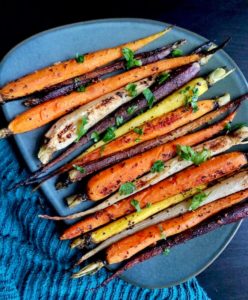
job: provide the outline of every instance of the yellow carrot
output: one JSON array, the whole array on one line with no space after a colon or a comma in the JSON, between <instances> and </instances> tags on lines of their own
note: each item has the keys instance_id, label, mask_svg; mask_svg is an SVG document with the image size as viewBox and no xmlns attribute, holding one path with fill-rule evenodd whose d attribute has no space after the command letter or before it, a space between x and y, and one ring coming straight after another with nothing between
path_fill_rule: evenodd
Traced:
<instances>
[{"instance_id":1,"label":"yellow carrot","mask_svg":"<svg viewBox=\"0 0 248 300\"><path fill-rule=\"evenodd\" d=\"M160 240L164 237L169 237L179 233L193 227L222 210L232 206L240 202L248 197L248 189L238 192L229 196L225 197L203 206L194 211L190 212L174 218L146 228L128 237L123 239L109 247L106 252L106 259L109 264L117 263L127 259L131 257L135 254Z\"/></svg>"},{"instance_id":2,"label":"yellow carrot","mask_svg":"<svg viewBox=\"0 0 248 300\"><path fill-rule=\"evenodd\" d=\"M144 208L140 212L135 212L117 220L91 233L91 239L93 243L99 243L120 232L138 223L159 212L167 208L172 205L176 204L192 196L197 193L201 189L205 189L207 185L202 185L183 193L179 194L168 198Z\"/></svg>"}]
</instances>

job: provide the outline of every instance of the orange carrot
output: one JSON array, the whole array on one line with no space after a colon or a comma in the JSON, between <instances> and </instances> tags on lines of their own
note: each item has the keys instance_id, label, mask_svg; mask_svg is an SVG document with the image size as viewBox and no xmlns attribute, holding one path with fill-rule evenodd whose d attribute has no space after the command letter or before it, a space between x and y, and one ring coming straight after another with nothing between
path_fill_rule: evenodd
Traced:
<instances>
[{"instance_id":1,"label":"orange carrot","mask_svg":"<svg viewBox=\"0 0 248 300\"><path fill-rule=\"evenodd\" d=\"M101 147L97 148L93 151L86 154L78 159L73 160L73 164L82 166L86 163L96 160L100 158L108 156L119 151L123 151L134 146L138 144L166 134L175 129L200 117L215 108L215 102L211 100L205 100L199 102L198 107L199 108L197 112L193 113L192 110L184 106L177 109L171 112L165 114L152 120L146 122L138 128L142 131L142 135L139 134L132 130L110 142L106 144L104 148ZM81 173L73 169L69 174L71 182L80 180ZM98 200L102 198L95 198L93 194L89 194L90 200ZM101 196L106 196L105 194Z\"/></svg>"},{"instance_id":2,"label":"orange carrot","mask_svg":"<svg viewBox=\"0 0 248 300\"><path fill-rule=\"evenodd\" d=\"M54 120L67 113L73 109L120 88L128 84L128 83L136 81L163 71L179 67L199 60L200 56L201 55L195 54L187 56L174 58L163 60L144 66L139 67L138 69L133 69L124 73L108 78L87 87L85 92L73 92L68 95L59 97L36 106L22 113L12 120L8 127L9 131L13 134L26 132L40 127Z\"/></svg>"},{"instance_id":3,"label":"orange carrot","mask_svg":"<svg viewBox=\"0 0 248 300\"><path fill-rule=\"evenodd\" d=\"M205 184L231 173L247 164L247 160L246 155L240 152L232 152L215 157L203 163L199 166L189 168L170 177L164 180L121 201L109 207L86 218L67 229L61 237L62 240L73 238L81 234L103 225L124 215L131 213L131 212L136 211L131 202L134 199L138 201L141 208L145 207L149 203L155 203L157 202L186 191L201 184Z\"/></svg>"},{"instance_id":4,"label":"orange carrot","mask_svg":"<svg viewBox=\"0 0 248 300\"><path fill-rule=\"evenodd\" d=\"M125 238L117 242L109 247L106 252L106 261L110 264L121 262L126 259L130 258L135 254L147 247L155 243L163 238L163 236L170 237L195 226L210 217L214 215L222 210L232 206L240 202L248 197L248 189L238 192L229 196L225 197L203 206L194 211L190 212L174 218L146 228L143 230Z\"/></svg>"},{"instance_id":5,"label":"orange carrot","mask_svg":"<svg viewBox=\"0 0 248 300\"><path fill-rule=\"evenodd\" d=\"M27 75L15 81L13 81L4 86L0 91L0 100L2 96L2 101L16 98L28 95L34 92L39 91L45 88L59 83L71 78L84 74L109 63L121 57L123 48L128 48L133 51L135 51L141 48L162 36L172 28L170 27L162 31L138 40L134 41L111 48L101 50L87 54L82 57L83 62L77 62L76 59L72 59L54 64L54 65L41 69L33 73Z\"/></svg>"},{"instance_id":6,"label":"orange carrot","mask_svg":"<svg viewBox=\"0 0 248 300\"><path fill-rule=\"evenodd\" d=\"M210 127L179 138L168 143L157 147L145 152L125 160L98 173L89 180L87 184L87 189L88 193L92 199L97 199L102 198L102 191L104 191L104 196L111 194L120 187L123 183L132 181L150 170L154 162L158 160L166 161L176 155L176 145L184 145L193 146L205 140L222 131L225 125L233 120L235 113L232 113L224 120Z\"/></svg>"}]
</instances>

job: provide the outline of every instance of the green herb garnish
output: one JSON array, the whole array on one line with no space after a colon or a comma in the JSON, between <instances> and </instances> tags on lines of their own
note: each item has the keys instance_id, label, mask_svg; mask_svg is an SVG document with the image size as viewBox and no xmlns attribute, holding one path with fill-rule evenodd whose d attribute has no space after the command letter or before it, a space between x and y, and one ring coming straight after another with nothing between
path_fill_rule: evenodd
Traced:
<instances>
[{"instance_id":1,"label":"green herb garnish","mask_svg":"<svg viewBox=\"0 0 248 300\"><path fill-rule=\"evenodd\" d=\"M183 51L180 49L174 49L171 53L172 56L174 57L178 57L183 55Z\"/></svg>"},{"instance_id":2,"label":"green herb garnish","mask_svg":"<svg viewBox=\"0 0 248 300\"><path fill-rule=\"evenodd\" d=\"M73 82L76 84L80 82L81 80L81 79L77 77L73 79Z\"/></svg>"},{"instance_id":3,"label":"green herb garnish","mask_svg":"<svg viewBox=\"0 0 248 300\"><path fill-rule=\"evenodd\" d=\"M137 85L133 83L129 83L125 88L128 93L130 97L136 97L137 95L138 94L136 89Z\"/></svg>"},{"instance_id":4,"label":"green herb garnish","mask_svg":"<svg viewBox=\"0 0 248 300\"><path fill-rule=\"evenodd\" d=\"M189 210L191 211L197 209L206 198L209 194L207 194L204 192L202 192L199 188L199 193L193 196L191 200L191 205L190 203Z\"/></svg>"},{"instance_id":5,"label":"green herb garnish","mask_svg":"<svg viewBox=\"0 0 248 300\"><path fill-rule=\"evenodd\" d=\"M188 106L192 107L193 111L194 112L198 111L198 104L199 90L197 87L194 87L192 90L192 94L191 96L187 96L186 98L185 105Z\"/></svg>"},{"instance_id":6,"label":"green herb garnish","mask_svg":"<svg viewBox=\"0 0 248 300\"><path fill-rule=\"evenodd\" d=\"M73 168L80 172L81 173L85 173L85 169L83 167L75 165L73 165Z\"/></svg>"},{"instance_id":7,"label":"green herb garnish","mask_svg":"<svg viewBox=\"0 0 248 300\"><path fill-rule=\"evenodd\" d=\"M135 105L131 106L129 106L127 110L127 113L130 115L134 113L137 108L137 106Z\"/></svg>"},{"instance_id":8,"label":"green herb garnish","mask_svg":"<svg viewBox=\"0 0 248 300\"><path fill-rule=\"evenodd\" d=\"M139 201L135 200L137 199L132 199L131 201L131 205L135 208L137 212L140 212L141 210L140 206Z\"/></svg>"},{"instance_id":9,"label":"green herb garnish","mask_svg":"<svg viewBox=\"0 0 248 300\"><path fill-rule=\"evenodd\" d=\"M103 135L103 140L104 142L108 142L115 138L115 127L108 127L104 136Z\"/></svg>"},{"instance_id":10,"label":"green herb garnish","mask_svg":"<svg viewBox=\"0 0 248 300\"><path fill-rule=\"evenodd\" d=\"M142 139L138 138L136 139L135 140L136 144L137 143L141 141L141 140Z\"/></svg>"},{"instance_id":11,"label":"green herb garnish","mask_svg":"<svg viewBox=\"0 0 248 300\"><path fill-rule=\"evenodd\" d=\"M171 249L167 248L163 250L163 255L167 256L170 252L170 250Z\"/></svg>"},{"instance_id":12,"label":"green herb garnish","mask_svg":"<svg viewBox=\"0 0 248 300\"><path fill-rule=\"evenodd\" d=\"M150 89L148 88L146 88L143 92L143 94L145 97L148 103L149 108L151 108L153 106L154 100L156 100L154 95Z\"/></svg>"},{"instance_id":13,"label":"green herb garnish","mask_svg":"<svg viewBox=\"0 0 248 300\"><path fill-rule=\"evenodd\" d=\"M186 86L185 88L180 90L179 92L180 94L184 94L188 91L190 90L190 86Z\"/></svg>"},{"instance_id":14,"label":"green herb garnish","mask_svg":"<svg viewBox=\"0 0 248 300\"><path fill-rule=\"evenodd\" d=\"M87 131L85 128L85 126L88 122L88 121L87 117L83 117L82 120L77 129L77 137L76 142L78 142L81 138Z\"/></svg>"},{"instance_id":15,"label":"green herb garnish","mask_svg":"<svg viewBox=\"0 0 248 300\"><path fill-rule=\"evenodd\" d=\"M84 61L84 55L81 54L81 55L77 53L75 59L77 63L83 63Z\"/></svg>"},{"instance_id":16,"label":"green herb garnish","mask_svg":"<svg viewBox=\"0 0 248 300\"><path fill-rule=\"evenodd\" d=\"M143 134L143 130L144 129L140 128L137 127L132 130L139 135L142 135Z\"/></svg>"},{"instance_id":17,"label":"green herb garnish","mask_svg":"<svg viewBox=\"0 0 248 300\"><path fill-rule=\"evenodd\" d=\"M84 85L79 86L76 90L78 91L76 92L85 92L86 88Z\"/></svg>"},{"instance_id":18,"label":"green herb garnish","mask_svg":"<svg viewBox=\"0 0 248 300\"><path fill-rule=\"evenodd\" d=\"M233 124L231 122L227 123L224 127L224 131L225 129L226 133L229 133L244 127L247 126L248 126L248 124L243 122L244 123L239 123Z\"/></svg>"},{"instance_id":19,"label":"green herb garnish","mask_svg":"<svg viewBox=\"0 0 248 300\"><path fill-rule=\"evenodd\" d=\"M170 78L170 73L165 72L161 74L160 74L157 79L158 83L161 84L167 80L168 80L169 76Z\"/></svg>"},{"instance_id":20,"label":"green herb garnish","mask_svg":"<svg viewBox=\"0 0 248 300\"><path fill-rule=\"evenodd\" d=\"M136 190L136 185L135 187L134 183L130 182L125 182L127 183L122 184L119 189L119 194L122 195L128 195L132 193Z\"/></svg>"},{"instance_id":21,"label":"green herb garnish","mask_svg":"<svg viewBox=\"0 0 248 300\"><path fill-rule=\"evenodd\" d=\"M146 208L150 208L152 205L149 201L146 205Z\"/></svg>"},{"instance_id":22,"label":"green herb garnish","mask_svg":"<svg viewBox=\"0 0 248 300\"><path fill-rule=\"evenodd\" d=\"M161 172L163 171L165 166L163 161L162 160L158 160L154 162L151 168L151 171L152 173Z\"/></svg>"},{"instance_id":23,"label":"green herb garnish","mask_svg":"<svg viewBox=\"0 0 248 300\"><path fill-rule=\"evenodd\" d=\"M140 60L135 59L134 57L134 53L131 49L127 48L123 48L122 51L123 57L125 58L126 62L126 69L129 69L136 66L140 66L142 65L142 61Z\"/></svg>"},{"instance_id":24,"label":"green herb garnish","mask_svg":"<svg viewBox=\"0 0 248 300\"><path fill-rule=\"evenodd\" d=\"M117 116L116 119L116 126L118 127L122 125L124 121L124 118L121 116Z\"/></svg>"},{"instance_id":25,"label":"green herb garnish","mask_svg":"<svg viewBox=\"0 0 248 300\"><path fill-rule=\"evenodd\" d=\"M202 163L208 159L211 155L211 152L207 149L204 148L202 151L197 151L193 150L190 146L177 145L177 153L182 159L193 162L196 165L198 165Z\"/></svg>"},{"instance_id":26,"label":"green herb garnish","mask_svg":"<svg viewBox=\"0 0 248 300\"><path fill-rule=\"evenodd\" d=\"M100 136L98 132L96 131L94 131L91 135L91 139L95 140L94 141L94 142L98 142L100 140Z\"/></svg>"},{"instance_id":27,"label":"green herb garnish","mask_svg":"<svg viewBox=\"0 0 248 300\"><path fill-rule=\"evenodd\" d=\"M161 240L162 239L166 240L166 236L164 232L163 228L161 224L158 224L158 227L160 231L161 236Z\"/></svg>"}]
</instances>

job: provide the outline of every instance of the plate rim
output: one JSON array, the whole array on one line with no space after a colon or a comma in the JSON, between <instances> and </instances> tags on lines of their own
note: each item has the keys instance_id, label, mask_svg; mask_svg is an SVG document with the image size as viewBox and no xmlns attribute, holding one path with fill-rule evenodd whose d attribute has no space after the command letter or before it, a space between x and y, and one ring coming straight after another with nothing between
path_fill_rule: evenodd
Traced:
<instances>
[{"instance_id":1,"label":"plate rim","mask_svg":"<svg viewBox=\"0 0 248 300\"><path fill-rule=\"evenodd\" d=\"M0 73L4 63L8 58L17 48L30 41L38 37L40 37L49 33L58 31L78 26L91 24L102 23L117 22L115 23L129 22L144 23L151 24L155 24L167 27L172 24L165 22L152 19L142 18L107 18L105 19L96 19L85 21L81 21L54 27L37 33L25 39L18 43L7 52L2 58L0 62ZM141 284L137 284L131 280L127 279L124 274L119 276L117 276L130 284L143 288L152 289L150 290L156 289L167 288L184 283L194 277L197 276L205 270L219 257L229 244L236 234L242 223L242 219L241 221L232 224L233 228L227 238L223 244L214 256L203 267L182 279L167 285L164 285L151 287ZM234 66L239 72L239 74L245 83L248 90L248 83L243 73L239 67L229 54L222 50ZM179 29L189 34L197 37L206 41L209 40L201 35L189 30L179 26L173 25L174 27ZM30 168L27 163L25 159L22 158L26 166L30 171ZM14 141L17 147L19 152L21 153L17 142L14 137ZM42 187L41 186L42 194L47 197ZM48 204L52 207L51 203Z\"/></svg>"}]
</instances>

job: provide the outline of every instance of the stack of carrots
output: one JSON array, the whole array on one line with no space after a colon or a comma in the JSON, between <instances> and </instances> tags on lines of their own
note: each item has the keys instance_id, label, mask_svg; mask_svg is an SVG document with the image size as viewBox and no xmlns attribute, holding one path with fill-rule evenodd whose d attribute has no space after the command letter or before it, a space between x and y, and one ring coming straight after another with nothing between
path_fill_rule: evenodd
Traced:
<instances>
[{"instance_id":1,"label":"stack of carrots","mask_svg":"<svg viewBox=\"0 0 248 300\"><path fill-rule=\"evenodd\" d=\"M213 85L233 72L223 68L217 68L205 76L198 76L200 69L225 43L218 47L211 43L207 43L194 50L191 54L184 55L179 47L187 41L181 40L154 50L137 54L133 53L171 31L171 27L150 36L112 48L100 50L49 66L7 84L0 89L0 100L2 104L25 98L23 104L28 108L11 121L8 127L0 130L0 138L33 130L51 122L56 121L45 135L38 157L43 165L26 180L17 185L41 184L55 175L63 174L55 188L64 188L69 184L86 178L86 188L66 199L70 208L86 200L100 202L91 208L65 217L41 215L41 217L53 220L81 219L62 233L61 240L72 239L72 247L89 249L76 264L97 255L99 259L73 274L74 279L98 270L103 266L128 260L125 265L107 280L104 284L130 267L178 244L226 224L240 220L248 216L248 178L246 154L238 151L225 152L235 146L246 143L248 128L245 124L232 124L240 104L248 99L248 93L232 101L228 92L214 99L197 100ZM93 145L76 157L73 153L91 141ZM72 154L74 158L58 169L57 164ZM64 148L62 155L56 153ZM116 76L111 73L121 71Z\"/></svg>"}]
</instances>

